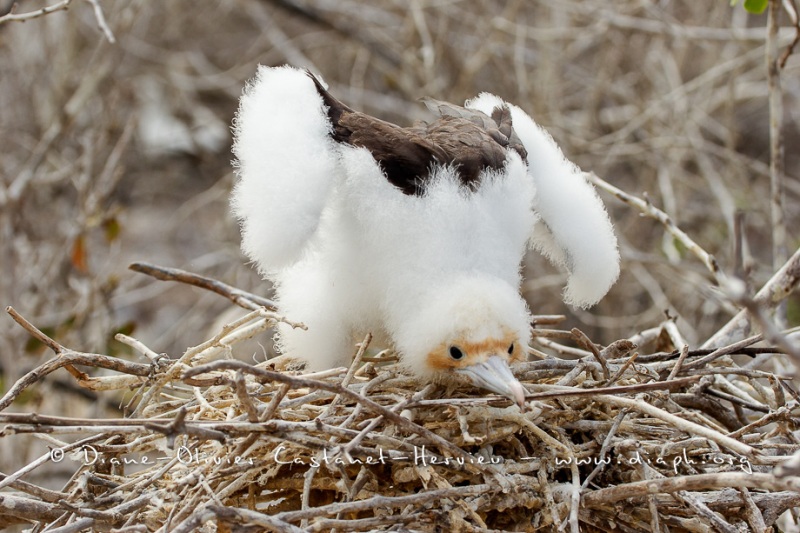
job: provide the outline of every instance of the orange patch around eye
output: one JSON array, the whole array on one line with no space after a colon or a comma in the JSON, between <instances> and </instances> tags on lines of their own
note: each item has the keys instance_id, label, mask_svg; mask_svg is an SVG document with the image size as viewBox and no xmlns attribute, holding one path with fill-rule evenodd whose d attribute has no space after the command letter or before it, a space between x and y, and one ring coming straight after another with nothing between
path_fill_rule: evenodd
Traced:
<instances>
[{"instance_id":1,"label":"orange patch around eye","mask_svg":"<svg viewBox=\"0 0 800 533\"><path fill-rule=\"evenodd\" d=\"M523 351L517 339L512 334L508 334L501 339L491 338L477 342L455 339L450 343L441 345L429 353L427 360L429 367L433 370L440 371L461 368L483 361L489 356L494 355L507 356L511 362L523 360ZM464 354L463 359L455 360L449 355L449 346L457 346ZM510 355L507 351L513 342L514 348Z\"/></svg>"}]
</instances>

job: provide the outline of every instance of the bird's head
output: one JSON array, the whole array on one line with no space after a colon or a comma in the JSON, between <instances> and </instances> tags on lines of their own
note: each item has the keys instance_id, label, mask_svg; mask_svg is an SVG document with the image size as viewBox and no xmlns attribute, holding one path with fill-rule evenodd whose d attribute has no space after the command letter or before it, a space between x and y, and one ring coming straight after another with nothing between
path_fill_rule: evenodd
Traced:
<instances>
[{"instance_id":1,"label":"bird's head","mask_svg":"<svg viewBox=\"0 0 800 533\"><path fill-rule=\"evenodd\" d=\"M475 340L467 332L455 336L428 353L425 362L430 371L446 378L450 375L461 375L467 377L474 385L509 398L522 407L525 402L525 392L522 386L512 373L510 367L511 363L524 360L524 350L517 335L510 331L498 337L491 336Z\"/></svg>"},{"instance_id":2,"label":"bird's head","mask_svg":"<svg viewBox=\"0 0 800 533\"><path fill-rule=\"evenodd\" d=\"M524 389L511 372L510 364L525 360L525 352L530 336L530 317L526 305L514 287L499 279L474 274L456 277L428 292L414 317L408 320L395 341L409 370L421 377L435 381L456 381L463 376L477 386L508 398L520 405L524 405Z\"/></svg>"}]
</instances>

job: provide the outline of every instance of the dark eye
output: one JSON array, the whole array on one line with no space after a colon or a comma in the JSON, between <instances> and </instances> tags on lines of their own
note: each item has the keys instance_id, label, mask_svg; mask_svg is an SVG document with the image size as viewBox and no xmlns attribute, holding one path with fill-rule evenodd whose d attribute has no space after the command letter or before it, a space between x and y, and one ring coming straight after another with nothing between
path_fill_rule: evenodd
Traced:
<instances>
[{"instance_id":1,"label":"dark eye","mask_svg":"<svg viewBox=\"0 0 800 533\"><path fill-rule=\"evenodd\" d=\"M452 345L449 349L449 353L451 358L455 360L459 360L463 358L464 356L463 352L457 347Z\"/></svg>"},{"instance_id":2,"label":"dark eye","mask_svg":"<svg viewBox=\"0 0 800 533\"><path fill-rule=\"evenodd\" d=\"M515 346L513 342L509 347L508 350L508 354L511 355L513 353Z\"/></svg>"}]
</instances>

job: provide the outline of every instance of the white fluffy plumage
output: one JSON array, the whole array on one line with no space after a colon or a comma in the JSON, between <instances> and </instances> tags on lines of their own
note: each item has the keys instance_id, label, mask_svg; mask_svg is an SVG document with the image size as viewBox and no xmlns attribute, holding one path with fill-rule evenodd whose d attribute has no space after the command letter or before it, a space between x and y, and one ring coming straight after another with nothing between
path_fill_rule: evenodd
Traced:
<instances>
[{"instance_id":1,"label":"white fluffy plumage","mask_svg":"<svg viewBox=\"0 0 800 533\"><path fill-rule=\"evenodd\" d=\"M398 350L403 365L424 379L437 379L469 365L485 364L494 354L506 361L521 360L530 337L529 311L519 292L521 259L530 245L570 272L564 299L574 305L587 306L599 301L616 279L620 268L616 240L602 202L575 166L566 160L552 138L518 107L509 105L514 128L528 153L527 162L509 148L502 169L484 169L474 189L465 188L454 165L432 164L423 194L405 194L389 181L369 149L335 141L327 106L307 72L290 67L260 68L255 79L246 87L235 123L235 151L239 176L231 202L242 229L243 250L276 285L277 300L285 316L308 325L307 331L280 325L280 350L308 362L312 370L347 364L355 341L369 331ZM495 95L483 94L466 105L490 115L495 107L507 105Z\"/></svg>"},{"instance_id":2,"label":"white fluffy plumage","mask_svg":"<svg viewBox=\"0 0 800 533\"><path fill-rule=\"evenodd\" d=\"M586 181L581 170L565 157L549 133L535 123L525 112L515 105L507 104L510 108L515 130L528 152L529 174L537 190L533 208L541 218L531 235L531 246L557 265L569 271L568 282L564 292L565 303L585 308L595 304L605 295L619 276L619 255L615 236L604 206L593 187ZM505 103L495 95L485 93L466 103L467 107L490 113L492 108Z\"/></svg>"}]
</instances>

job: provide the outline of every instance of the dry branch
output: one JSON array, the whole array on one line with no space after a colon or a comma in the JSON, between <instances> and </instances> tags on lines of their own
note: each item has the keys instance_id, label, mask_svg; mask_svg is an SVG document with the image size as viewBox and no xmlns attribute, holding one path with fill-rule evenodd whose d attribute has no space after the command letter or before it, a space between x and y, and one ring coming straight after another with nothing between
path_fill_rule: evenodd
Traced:
<instances>
[{"instance_id":1,"label":"dry branch","mask_svg":"<svg viewBox=\"0 0 800 533\"><path fill-rule=\"evenodd\" d=\"M12 4L11 10L6 14L0 17L0 23L2 23L10 21L23 22L47 15L54 12L68 9L73 0L61 0L60 2L31 12L21 13L15 13L17 5L16 3Z\"/></svg>"},{"instance_id":2,"label":"dry branch","mask_svg":"<svg viewBox=\"0 0 800 533\"><path fill-rule=\"evenodd\" d=\"M715 257L700 246L685 232L679 228L668 214L654 206L647 197L643 200L616 187L605 181L593 173L585 173L585 178L599 188L608 192L624 203L633 207L638 210L644 215L660 222L671 235L679 241L703 263L712 275L719 286L724 285L727 277L720 268Z\"/></svg>"},{"instance_id":3,"label":"dry branch","mask_svg":"<svg viewBox=\"0 0 800 533\"><path fill-rule=\"evenodd\" d=\"M175 281L199 287L216 293L227 298L237 305L246 309L255 310L261 307L274 311L277 307L275 303L262 297L233 287L217 280L204 276L179 269L160 266L142 262L135 262L128 266L130 270L148 275L163 281Z\"/></svg>"},{"instance_id":4,"label":"dry branch","mask_svg":"<svg viewBox=\"0 0 800 533\"><path fill-rule=\"evenodd\" d=\"M755 304L764 308L773 308L788 297L800 282L800 249L799 247L784 265L762 286L753 299ZM749 334L751 326L750 317L747 310L743 309L732 318L703 344L702 348L714 348L745 336Z\"/></svg>"}]
</instances>

